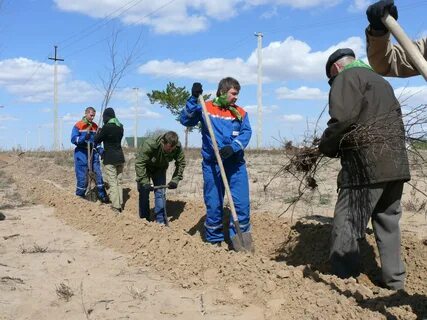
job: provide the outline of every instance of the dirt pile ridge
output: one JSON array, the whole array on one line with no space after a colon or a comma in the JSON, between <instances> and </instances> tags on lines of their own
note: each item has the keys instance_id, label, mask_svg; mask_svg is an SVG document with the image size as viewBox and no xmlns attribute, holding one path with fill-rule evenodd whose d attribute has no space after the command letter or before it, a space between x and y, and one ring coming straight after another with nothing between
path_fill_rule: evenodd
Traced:
<instances>
[{"instance_id":1,"label":"dirt pile ridge","mask_svg":"<svg viewBox=\"0 0 427 320\"><path fill-rule=\"evenodd\" d=\"M387 318L412 319L427 317L426 279L427 269L427 248L418 238L403 236L403 250L408 271L407 292L396 293L377 287L374 283L378 273L378 266L373 264L373 235L367 237L366 261L371 261L366 273L358 279L340 279L328 274L327 257L330 226L317 216L302 220L292 225L287 221L266 213L253 215L253 232L256 249L255 255L247 255L212 246L202 241L204 206L201 201L186 201L171 197L168 202L168 212L171 216L171 228L137 219L137 191L131 188L123 215L116 216L107 206L82 200L73 195L72 172L45 160L31 157L31 161L16 160L13 170L11 165L5 169L19 185L19 190L36 201L55 208L56 215L69 224L96 236L102 244L129 255L132 264L148 267L185 288L197 287L216 292L217 304L234 303L244 308L252 304L263 306L266 319L383 319ZM46 180L46 170L40 168L48 168L50 182ZM55 183L61 185L64 189L58 188Z\"/></svg>"}]
</instances>

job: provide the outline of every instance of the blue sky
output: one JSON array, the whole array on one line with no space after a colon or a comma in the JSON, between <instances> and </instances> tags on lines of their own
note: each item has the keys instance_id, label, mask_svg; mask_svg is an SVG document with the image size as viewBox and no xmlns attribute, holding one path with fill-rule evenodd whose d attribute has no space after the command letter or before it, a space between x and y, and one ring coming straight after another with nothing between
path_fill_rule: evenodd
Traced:
<instances>
[{"instance_id":1,"label":"blue sky","mask_svg":"<svg viewBox=\"0 0 427 320\"><path fill-rule=\"evenodd\" d=\"M51 148L53 143L53 63L48 58L54 55L53 46L58 45L59 57L66 60L58 65L58 95L61 141L64 148L71 148L70 135L73 124L82 117L85 107L93 106L99 111L103 96L102 82L110 68L108 42L114 29L118 31L118 58L122 57L141 35L141 43L137 59L120 82L110 105L124 124L126 136L133 136L135 111L139 112L138 135L159 129L176 130L183 139L183 128L166 109L150 104L146 96L147 91L164 89L169 81L189 89L194 81L202 82L206 94L215 92L218 81L223 77L231 76L239 80L242 85L238 103L248 110L253 130L252 147L256 147L257 121L257 39L254 32L263 32L263 94L262 147L278 146L283 139L301 141L307 132L313 132L314 124L327 102L328 86L324 68L327 57L339 47L351 47L360 58L366 60L364 30L367 24L365 10L372 1L360 0L178 0L2 0L0 11L0 149L8 149L20 145L23 149ZM427 1L395 1L399 10L399 22L411 38L418 38L427 35L427 23L425 16ZM404 108L409 109L426 102L427 88L422 76L406 79L389 79L401 99L411 96ZM190 134L190 145L199 147L201 138L198 132ZM135 87L139 88L139 105L136 111L136 102ZM327 114L319 122L322 130L328 119Z\"/></svg>"}]
</instances>

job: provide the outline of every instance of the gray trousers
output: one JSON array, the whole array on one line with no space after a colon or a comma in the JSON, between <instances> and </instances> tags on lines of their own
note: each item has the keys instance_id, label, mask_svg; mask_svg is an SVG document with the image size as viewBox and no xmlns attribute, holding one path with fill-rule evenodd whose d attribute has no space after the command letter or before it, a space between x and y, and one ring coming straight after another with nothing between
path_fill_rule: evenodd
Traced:
<instances>
[{"instance_id":1,"label":"gray trousers","mask_svg":"<svg viewBox=\"0 0 427 320\"><path fill-rule=\"evenodd\" d=\"M401 239L399 221L402 214L401 199L404 181L393 181L362 187L340 189L335 209L331 241L330 260L333 273L342 278L358 275L360 263L359 250L359 241L363 239L369 218L371 218L381 263L382 279L385 286L393 290L403 289L405 277L405 267L401 257Z\"/></svg>"}]
</instances>

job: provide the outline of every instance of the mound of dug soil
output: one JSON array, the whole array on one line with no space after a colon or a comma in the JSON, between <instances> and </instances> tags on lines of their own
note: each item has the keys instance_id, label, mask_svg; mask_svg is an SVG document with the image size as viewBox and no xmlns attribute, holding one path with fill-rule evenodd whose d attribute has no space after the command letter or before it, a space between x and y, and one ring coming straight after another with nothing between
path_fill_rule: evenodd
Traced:
<instances>
[{"instance_id":1,"label":"mound of dug soil","mask_svg":"<svg viewBox=\"0 0 427 320\"><path fill-rule=\"evenodd\" d=\"M55 208L56 215L69 224L97 236L101 243L128 255L131 263L147 267L185 288L202 287L206 291L214 292L217 304L232 303L244 308L251 304L263 307L265 319L421 319L427 316L427 279L427 250L421 240L406 234L403 239L403 250L408 271L407 292L393 292L376 286L378 279L378 267L373 236L369 234L363 250L365 255L363 261L365 273L357 279L339 279L328 273L327 257L330 228L329 221L315 216L291 224L287 221L267 213L253 214L253 234L257 253L250 255L230 251L223 247L215 247L203 242L204 204L200 201L189 202L174 198L169 199L167 211L170 216L170 228L137 219L137 190L130 188L124 212L119 215L114 214L108 206L81 200L73 195L73 186L68 185L58 188L54 183L46 182L42 170L31 170L36 166L49 167L49 179L64 176L64 169L51 163L47 166L37 158L30 161L17 161L17 170L9 171L26 197ZM71 172L65 172L65 181L72 181Z\"/></svg>"}]
</instances>

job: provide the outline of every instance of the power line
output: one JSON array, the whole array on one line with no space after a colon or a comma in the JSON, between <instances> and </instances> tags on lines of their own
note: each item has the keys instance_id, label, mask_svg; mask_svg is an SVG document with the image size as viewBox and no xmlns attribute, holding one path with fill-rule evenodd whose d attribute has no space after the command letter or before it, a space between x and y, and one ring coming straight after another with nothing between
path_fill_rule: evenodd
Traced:
<instances>
[{"instance_id":1,"label":"power line","mask_svg":"<svg viewBox=\"0 0 427 320\"><path fill-rule=\"evenodd\" d=\"M143 1L144 0L133 0L111 12L99 21L85 28L80 31L73 34L67 38L58 43L63 45L63 49L65 49L87 37L91 34L95 32L106 25L114 19L118 18L131 9ZM78 39L73 41L68 44L63 44L75 38ZM114 14L123 9L123 11L117 15ZM124 9L126 6L130 6L128 8Z\"/></svg>"}]
</instances>

